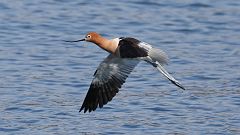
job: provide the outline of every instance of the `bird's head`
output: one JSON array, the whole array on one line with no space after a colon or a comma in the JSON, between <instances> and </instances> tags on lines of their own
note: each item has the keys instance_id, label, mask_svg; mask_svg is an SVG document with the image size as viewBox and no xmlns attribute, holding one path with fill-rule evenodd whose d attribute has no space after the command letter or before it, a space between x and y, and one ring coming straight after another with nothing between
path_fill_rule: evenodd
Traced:
<instances>
[{"instance_id":1,"label":"bird's head","mask_svg":"<svg viewBox=\"0 0 240 135\"><path fill-rule=\"evenodd\" d=\"M98 41L101 37L98 33L94 32L90 32L86 34L85 37L85 38L79 40L67 41L65 42L76 42L85 41L90 42L97 43Z\"/></svg>"}]
</instances>

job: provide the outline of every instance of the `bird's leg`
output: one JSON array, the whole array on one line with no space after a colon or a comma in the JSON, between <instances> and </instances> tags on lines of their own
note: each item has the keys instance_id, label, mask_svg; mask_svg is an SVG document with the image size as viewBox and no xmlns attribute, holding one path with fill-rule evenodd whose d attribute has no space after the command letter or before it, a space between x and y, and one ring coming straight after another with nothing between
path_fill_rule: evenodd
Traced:
<instances>
[{"instance_id":1,"label":"bird's leg","mask_svg":"<svg viewBox=\"0 0 240 135\"><path fill-rule=\"evenodd\" d=\"M149 57L147 57L143 60L150 64L154 67L157 67L157 65L156 61L154 61Z\"/></svg>"}]
</instances>

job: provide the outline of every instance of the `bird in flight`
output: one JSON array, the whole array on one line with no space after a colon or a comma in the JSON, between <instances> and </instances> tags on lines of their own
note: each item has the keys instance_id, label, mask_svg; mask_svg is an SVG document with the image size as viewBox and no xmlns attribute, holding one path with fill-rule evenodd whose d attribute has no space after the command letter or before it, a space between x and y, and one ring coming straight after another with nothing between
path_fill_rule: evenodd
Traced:
<instances>
[{"instance_id":1,"label":"bird in flight","mask_svg":"<svg viewBox=\"0 0 240 135\"><path fill-rule=\"evenodd\" d=\"M95 32L90 32L86 34L85 38L79 40L71 41L65 41L68 42L76 42L85 41L94 43L101 48L106 51L110 53L100 64L94 74L94 77L91 83L88 91L81 107L79 111L80 113L83 109L85 114L88 110L88 112L95 111L97 107L101 108L111 100L116 95L123 84L129 75L132 71L137 65L140 61L144 61L148 63L157 69L161 73L169 80L174 84L184 90L186 89L163 68L164 64L167 64L168 60L166 53L159 49L153 48L150 44L146 43L134 38L126 37L116 38L109 40L103 37L99 34Z\"/></svg>"}]
</instances>

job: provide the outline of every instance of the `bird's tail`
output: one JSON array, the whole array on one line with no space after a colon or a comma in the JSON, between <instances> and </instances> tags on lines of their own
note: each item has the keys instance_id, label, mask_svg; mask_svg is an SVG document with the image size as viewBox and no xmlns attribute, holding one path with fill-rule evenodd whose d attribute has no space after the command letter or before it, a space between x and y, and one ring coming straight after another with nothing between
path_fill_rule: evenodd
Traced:
<instances>
[{"instance_id":1,"label":"bird's tail","mask_svg":"<svg viewBox=\"0 0 240 135\"><path fill-rule=\"evenodd\" d=\"M155 62L156 61L163 65L168 63L169 59L166 53L160 49L152 48L150 49L148 54L151 59L151 60Z\"/></svg>"}]
</instances>

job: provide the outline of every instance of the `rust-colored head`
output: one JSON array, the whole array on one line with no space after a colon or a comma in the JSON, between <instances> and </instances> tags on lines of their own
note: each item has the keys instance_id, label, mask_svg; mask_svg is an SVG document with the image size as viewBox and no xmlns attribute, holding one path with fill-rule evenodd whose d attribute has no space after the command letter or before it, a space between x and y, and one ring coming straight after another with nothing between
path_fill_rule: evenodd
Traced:
<instances>
[{"instance_id":1,"label":"rust-colored head","mask_svg":"<svg viewBox=\"0 0 240 135\"><path fill-rule=\"evenodd\" d=\"M95 32L90 32L86 34L85 38L79 40L69 41L65 41L68 42L76 42L85 41L94 43L100 47L101 48L111 53L115 53L118 46L118 42L114 42L111 40L109 40L103 37L97 33Z\"/></svg>"},{"instance_id":2,"label":"rust-colored head","mask_svg":"<svg viewBox=\"0 0 240 135\"><path fill-rule=\"evenodd\" d=\"M102 38L98 33L94 32L90 32L86 34L85 38L79 40L69 41L65 41L68 42L76 42L85 41L92 42L96 44L99 44L97 43L101 42Z\"/></svg>"},{"instance_id":3,"label":"rust-colored head","mask_svg":"<svg viewBox=\"0 0 240 135\"><path fill-rule=\"evenodd\" d=\"M98 41L101 37L98 33L94 32L90 32L88 33L87 33L84 39L85 39L85 41L96 43L98 42Z\"/></svg>"}]
</instances>

